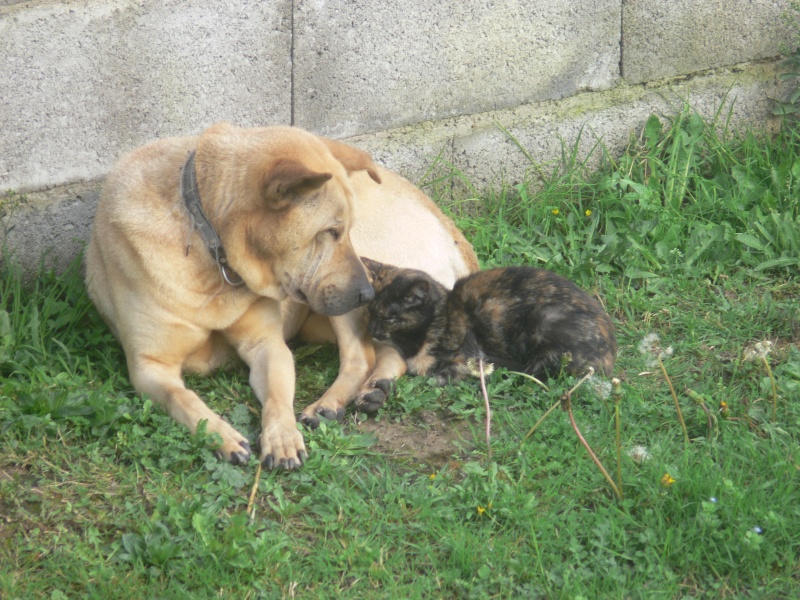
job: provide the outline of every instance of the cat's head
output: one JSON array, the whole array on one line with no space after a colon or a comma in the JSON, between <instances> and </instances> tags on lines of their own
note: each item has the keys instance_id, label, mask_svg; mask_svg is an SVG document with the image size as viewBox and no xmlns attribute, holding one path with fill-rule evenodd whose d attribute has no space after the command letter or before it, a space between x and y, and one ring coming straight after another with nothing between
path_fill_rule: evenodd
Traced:
<instances>
[{"instance_id":1,"label":"cat's head","mask_svg":"<svg viewBox=\"0 0 800 600\"><path fill-rule=\"evenodd\" d=\"M369 332L377 340L389 340L397 334L421 333L428 328L434 316L436 307L446 294L445 288L426 273L418 270L395 267L362 257L361 259L367 269L375 292L375 297L368 307L370 319Z\"/></svg>"}]
</instances>

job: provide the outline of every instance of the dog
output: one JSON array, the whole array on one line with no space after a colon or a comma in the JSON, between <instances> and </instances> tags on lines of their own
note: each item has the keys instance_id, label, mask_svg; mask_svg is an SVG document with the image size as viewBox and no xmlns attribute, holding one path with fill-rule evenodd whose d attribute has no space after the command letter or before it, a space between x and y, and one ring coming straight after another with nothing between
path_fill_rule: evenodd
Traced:
<instances>
[{"instance_id":1,"label":"dog","mask_svg":"<svg viewBox=\"0 0 800 600\"><path fill-rule=\"evenodd\" d=\"M295 375L293 356L285 341L295 338L313 343L337 342L341 362L336 380L320 399L301 411L300 420L314 427L321 418L340 419L351 400L364 412L378 411L389 391L389 383L406 371L405 362L389 344L374 342L367 332L366 305L375 295L359 257L365 255L394 264L426 270L447 286L479 267L472 247L451 221L421 191L399 175L375 164L366 152L291 126L240 128L225 122L213 125L195 137L168 138L145 145L120 159L108 174L97 207L85 260L87 293L123 347L131 383L193 432L203 420L207 431L220 436L219 455L234 464L246 464L252 452L248 440L184 385L183 372L209 373L237 356L249 367L249 382L262 406L260 459L265 468L297 469L308 456L294 411Z\"/></svg>"}]
</instances>

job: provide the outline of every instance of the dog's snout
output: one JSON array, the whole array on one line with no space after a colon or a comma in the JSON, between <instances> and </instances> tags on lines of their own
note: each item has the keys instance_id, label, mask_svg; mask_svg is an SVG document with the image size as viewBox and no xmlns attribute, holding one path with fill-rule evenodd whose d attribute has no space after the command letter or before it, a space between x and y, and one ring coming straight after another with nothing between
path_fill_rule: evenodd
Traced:
<instances>
[{"instance_id":1,"label":"dog's snout","mask_svg":"<svg viewBox=\"0 0 800 600\"><path fill-rule=\"evenodd\" d=\"M362 287L360 291L358 296L360 305L366 304L370 302L374 299L375 295L374 289L371 285L367 284L366 286Z\"/></svg>"}]
</instances>

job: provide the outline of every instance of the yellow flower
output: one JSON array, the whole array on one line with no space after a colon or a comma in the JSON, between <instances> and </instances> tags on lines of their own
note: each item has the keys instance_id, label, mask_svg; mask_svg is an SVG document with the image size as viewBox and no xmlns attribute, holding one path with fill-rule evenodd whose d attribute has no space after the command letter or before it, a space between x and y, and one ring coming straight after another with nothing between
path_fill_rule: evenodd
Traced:
<instances>
[{"instance_id":1,"label":"yellow flower","mask_svg":"<svg viewBox=\"0 0 800 600\"><path fill-rule=\"evenodd\" d=\"M554 216L560 215L559 214L559 209L555 208L551 211Z\"/></svg>"},{"instance_id":2,"label":"yellow flower","mask_svg":"<svg viewBox=\"0 0 800 600\"><path fill-rule=\"evenodd\" d=\"M485 513L486 509L482 506L478 505L477 508L477 513L478 515L482 515Z\"/></svg>"},{"instance_id":3,"label":"yellow flower","mask_svg":"<svg viewBox=\"0 0 800 600\"><path fill-rule=\"evenodd\" d=\"M585 214L586 217L590 217L592 213L592 211L591 209L587 209L584 214Z\"/></svg>"},{"instance_id":4,"label":"yellow flower","mask_svg":"<svg viewBox=\"0 0 800 600\"><path fill-rule=\"evenodd\" d=\"M431 473L429 477L430 480L434 480L436 479L436 475L435 473Z\"/></svg>"},{"instance_id":5,"label":"yellow flower","mask_svg":"<svg viewBox=\"0 0 800 600\"><path fill-rule=\"evenodd\" d=\"M727 416L729 414L729 410L727 402L723 401L720 401L719 406L719 411L723 416Z\"/></svg>"},{"instance_id":6,"label":"yellow flower","mask_svg":"<svg viewBox=\"0 0 800 600\"><path fill-rule=\"evenodd\" d=\"M662 486L666 488L668 488L675 483L676 480L668 473L665 473L663 477L662 477L660 481Z\"/></svg>"}]
</instances>

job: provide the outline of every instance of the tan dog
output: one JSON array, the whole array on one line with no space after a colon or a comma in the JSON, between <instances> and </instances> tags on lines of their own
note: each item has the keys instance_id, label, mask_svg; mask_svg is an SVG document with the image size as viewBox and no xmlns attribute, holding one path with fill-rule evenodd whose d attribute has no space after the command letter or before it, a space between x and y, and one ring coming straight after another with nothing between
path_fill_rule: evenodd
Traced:
<instances>
[{"instance_id":1,"label":"tan dog","mask_svg":"<svg viewBox=\"0 0 800 600\"><path fill-rule=\"evenodd\" d=\"M330 389L300 416L313 426L320 416L339 418L353 398L361 410L374 411L384 402L389 382L406 371L405 361L390 347L373 343L366 330L366 310L360 307L374 296L359 256L424 270L447 285L478 267L472 248L454 226L428 198L406 180L375 165L364 151L290 127L238 128L222 122L193 137L165 139L137 149L120 160L108 176L98 206L85 261L88 293L124 348L131 380L137 392L147 394L174 418L194 431L204 419L208 430L221 436L220 454L232 463L246 462L250 454L249 441L183 385L183 370L205 373L226 363L234 352L250 367L250 384L263 406L260 461L267 467L296 468L306 456L302 434L298 431L293 406L295 379L293 356L284 341L296 336L312 342L336 341L340 349L340 372Z\"/></svg>"}]
</instances>

